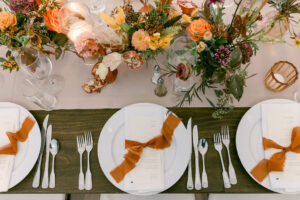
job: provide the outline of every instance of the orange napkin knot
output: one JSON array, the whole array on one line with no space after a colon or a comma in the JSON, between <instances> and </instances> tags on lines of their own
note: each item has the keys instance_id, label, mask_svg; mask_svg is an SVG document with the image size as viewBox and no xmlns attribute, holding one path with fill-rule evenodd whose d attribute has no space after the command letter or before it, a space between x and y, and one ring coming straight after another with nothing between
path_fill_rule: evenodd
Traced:
<instances>
[{"instance_id":1,"label":"orange napkin knot","mask_svg":"<svg viewBox=\"0 0 300 200\"><path fill-rule=\"evenodd\" d=\"M10 142L11 143L3 147L0 147L0 154L12 155L16 155L18 151L17 145L17 141L23 142L27 139L29 134L35 123L36 122L29 117L27 117L24 121L22 125L21 129L14 133L10 132L8 132L6 133L9 139Z\"/></svg>"},{"instance_id":2,"label":"orange napkin knot","mask_svg":"<svg viewBox=\"0 0 300 200\"><path fill-rule=\"evenodd\" d=\"M251 171L251 174L260 182L261 182L267 177L270 172L275 171L283 171L284 169L284 165L286 157L286 153L289 152L300 153L300 127L296 127L294 128L293 129L291 139L291 143L288 147L284 147L278 144L272 140L263 137L263 145L265 150L270 148L281 149L282 151L273 154L270 159L264 159L259 162Z\"/></svg>"},{"instance_id":3,"label":"orange napkin knot","mask_svg":"<svg viewBox=\"0 0 300 200\"><path fill-rule=\"evenodd\" d=\"M125 154L123 162L113 170L110 173L115 180L118 183L122 181L127 173L134 169L142 154L145 147L147 147L155 149L163 149L169 147L171 144L174 131L179 124L181 120L181 119L172 114L170 114L165 121L161 130L161 134L155 137L144 143L143 143L136 141L129 140L125 140L125 148L129 151Z\"/></svg>"}]
</instances>

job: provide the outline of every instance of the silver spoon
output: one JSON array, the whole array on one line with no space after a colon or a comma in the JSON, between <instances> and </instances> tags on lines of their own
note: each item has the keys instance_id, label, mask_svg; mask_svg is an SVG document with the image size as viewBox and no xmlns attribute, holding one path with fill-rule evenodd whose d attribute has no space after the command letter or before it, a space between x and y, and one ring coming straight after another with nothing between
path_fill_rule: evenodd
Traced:
<instances>
[{"instance_id":1,"label":"silver spoon","mask_svg":"<svg viewBox=\"0 0 300 200\"><path fill-rule=\"evenodd\" d=\"M201 138L198 143L198 149L199 151L202 156L203 169L202 174L202 186L203 188L207 188L208 186L208 180L206 171L205 166L205 155L208 149L208 144L206 140L207 139Z\"/></svg>"},{"instance_id":2,"label":"silver spoon","mask_svg":"<svg viewBox=\"0 0 300 200\"><path fill-rule=\"evenodd\" d=\"M52 157L52 170L50 176L50 180L49 187L51 188L55 188L55 176L54 167L55 161L55 157L59 150L59 144L57 140L56 139L52 139L50 145L50 150Z\"/></svg>"}]
</instances>

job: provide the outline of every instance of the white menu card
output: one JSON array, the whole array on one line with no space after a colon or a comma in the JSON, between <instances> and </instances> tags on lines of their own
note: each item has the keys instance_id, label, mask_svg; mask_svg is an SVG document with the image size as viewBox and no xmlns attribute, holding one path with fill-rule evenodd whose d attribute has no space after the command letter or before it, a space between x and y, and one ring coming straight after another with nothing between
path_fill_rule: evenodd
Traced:
<instances>
[{"instance_id":1,"label":"white menu card","mask_svg":"<svg viewBox=\"0 0 300 200\"><path fill-rule=\"evenodd\" d=\"M262 124L263 136L274 141L282 146L286 147L291 144L291 135L293 128L300 125L300 104L298 103L275 104L262 104ZM289 152L286 155L286 159L284 168L284 172L271 172L269 176L270 183L273 188L282 188L288 191L296 191L300 190L300 154ZM265 151L265 157L268 159L273 155L271 154L281 151L276 149L269 149Z\"/></svg>"},{"instance_id":2,"label":"white menu card","mask_svg":"<svg viewBox=\"0 0 300 200\"><path fill-rule=\"evenodd\" d=\"M12 132L16 132L19 128L19 109L17 108L0 108L0 148L6 145L10 144L9 140L6 133L7 131ZM15 156L11 155L0 155L0 192L6 192L8 189L10 181L11 175L13 169Z\"/></svg>"},{"instance_id":3,"label":"white menu card","mask_svg":"<svg viewBox=\"0 0 300 200\"><path fill-rule=\"evenodd\" d=\"M164 189L164 172L163 151L145 147L141 156L141 157L136 166L132 171L127 174L124 180L124 186L125 190L130 191L140 191L138 192L157 191ZM127 107L125 110L125 138L128 140L132 140L142 142L146 142L156 136L161 134L161 130L164 118L164 114L162 108L144 105L133 107Z\"/></svg>"}]
</instances>

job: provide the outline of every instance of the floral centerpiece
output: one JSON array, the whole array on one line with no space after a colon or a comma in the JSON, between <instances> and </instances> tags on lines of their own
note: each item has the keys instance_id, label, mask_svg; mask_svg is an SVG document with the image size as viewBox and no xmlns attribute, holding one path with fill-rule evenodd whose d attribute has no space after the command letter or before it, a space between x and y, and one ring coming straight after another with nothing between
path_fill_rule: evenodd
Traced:
<instances>
[{"instance_id":1,"label":"floral centerpiece","mask_svg":"<svg viewBox=\"0 0 300 200\"><path fill-rule=\"evenodd\" d=\"M183 12L181 7L185 8L184 1L178 1L180 4L173 4L171 0L156 0L154 6L150 5L147 1L141 0L142 6L139 11L135 11L132 6L130 0L124 0L124 5L116 7L110 15L103 13L99 14L103 20L108 26L104 31L109 39L109 35L114 35L114 39L100 41L101 57L100 62L95 65L92 71L93 78L82 86L87 93L100 92L100 88L114 80L117 73L116 71L118 66L115 64L125 63L127 67L133 70L141 69L144 63L147 59L152 58L163 52L166 48L170 46L175 36L183 30L184 25L188 25L188 22L185 20L196 13L198 9L195 5ZM111 58L114 63L107 63Z\"/></svg>"},{"instance_id":2,"label":"floral centerpiece","mask_svg":"<svg viewBox=\"0 0 300 200\"><path fill-rule=\"evenodd\" d=\"M187 30L192 41L192 48L176 51L177 55L180 56L188 52L194 57L194 61L190 62L186 60L176 66L169 64L168 67L169 71L168 74L172 73L182 80L187 80L193 72L200 79L192 85L190 89L183 94L183 98L178 105L180 106L186 101L191 102L193 98L197 98L202 102L204 97L214 107L220 108L212 114L214 118L222 118L223 115L229 112L233 109L233 99L240 100L243 94L244 88L246 85L246 79L250 77L246 70L252 57L258 49L255 38L262 30L255 30L259 21L262 20L260 13L261 9L265 6L268 1L264 0L258 8L252 5L248 7L242 7L242 0L236 4L236 8L231 21L228 25L223 22L224 12L224 0L207 0L204 6L204 10L195 17L190 19L191 23ZM205 96L206 89L213 89L217 99L216 102ZM239 9L243 9L242 13Z\"/></svg>"},{"instance_id":3,"label":"floral centerpiece","mask_svg":"<svg viewBox=\"0 0 300 200\"><path fill-rule=\"evenodd\" d=\"M57 19L59 9L63 2L56 0L4 0L9 9L0 8L0 45L8 47L7 48L6 58L0 58L0 61L3 69L8 69L11 71L15 69L18 70L19 68L12 53L14 51L18 51L22 49L22 47L34 48L44 53L54 55L58 59L68 47L67 38Z\"/></svg>"},{"instance_id":4,"label":"floral centerpiece","mask_svg":"<svg viewBox=\"0 0 300 200\"><path fill-rule=\"evenodd\" d=\"M170 45L175 35L179 33L182 29L181 24L179 23L182 13L174 5L175 9L171 5L172 1L161 0L159 1L155 1L155 8L146 1L140 1L143 3L143 7L139 11L135 11L129 1L124 1L124 6L114 9L111 16L101 13L100 16L117 34L122 35L125 44L123 49L120 51L125 59L125 63L132 69L140 69L142 66L144 61L151 57L154 57L160 53Z\"/></svg>"}]
</instances>

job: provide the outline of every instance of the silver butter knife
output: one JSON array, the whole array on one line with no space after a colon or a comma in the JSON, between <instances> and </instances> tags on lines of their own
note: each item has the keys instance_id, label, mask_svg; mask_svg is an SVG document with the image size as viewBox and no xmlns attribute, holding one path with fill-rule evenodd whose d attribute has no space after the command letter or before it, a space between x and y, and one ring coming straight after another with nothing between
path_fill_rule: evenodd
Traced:
<instances>
[{"instance_id":1,"label":"silver butter knife","mask_svg":"<svg viewBox=\"0 0 300 200\"><path fill-rule=\"evenodd\" d=\"M43 125L41 133L41 145L40 152L38 160L37 164L38 163L35 173L32 185L33 188L38 188L40 184L40 173L41 163L43 155L46 139L46 134L47 126L49 117L49 113L45 118L43 122Z\"/></svg>"},{"instance_id":2,"label":"silver butter knife","mask_svg":"<svg viewBox=\"0 0 300 200\"><path fill-rule=\"evenodd\" d=\"M195 158L195 188L196 190L200 190L201 188L200 172L198 171L200 171L199 166L199 158L198 154L199 156L198 147L198 130L197 125L194 125L193 130L193 142Z\"/></svg>"},{"instance_id":3,"label":"silver butter knife","mask_svg":"<svg viewBox=\"0 0 300 200\"><path fill-rule=\"evenodd\" d=\"M188 166L188 173L187 188L189 190L193 190L194 186L193 187L192 171L191 161L192 151L193 147L192 149L192 141L191 142L191 153ZM187 127L187 131L189 135L190 138L192 139L192 119L191 117L188 121Z\"/></svg>"},{"instance_id":4,"label":"silver butter knife","mask_svg":"<svg viewBox=\"0 0 300 200\"><path fill-rule=\"evenodd\" d=\"M48 129L47 130L46 148L46 157L44 171L42 183L42 188L48 188L49 184L49 156L50 144L52 136L52 125L49 125Z\"/></svg>"}]
</instances>

